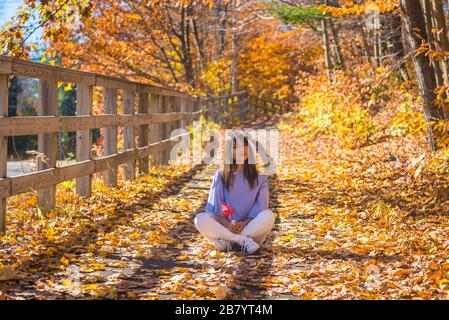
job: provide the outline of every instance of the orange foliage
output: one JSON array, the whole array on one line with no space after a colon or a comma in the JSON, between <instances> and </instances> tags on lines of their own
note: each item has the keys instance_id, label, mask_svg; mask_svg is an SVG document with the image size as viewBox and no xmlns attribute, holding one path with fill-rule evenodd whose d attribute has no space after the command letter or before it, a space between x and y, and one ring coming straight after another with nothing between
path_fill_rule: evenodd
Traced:
<instances>
[{"instance_id":1,"label":"orange foliage","mask_svg":"<svg viewBox=\"0 0 449 320\"><path fill-rule=\"evenodd\" d=\"M346 15L355 15L360 16L366 14L370 14L376 12L383 13L388 12L392 12L398 10L399 6L399 0L364 1L364 2L360 4L355 2L351 0L346 0L344 1L340 1L340 7L328 6L319 6L319 10L325 13L329 13L336 17L342 17Z\"/></svg>"},{"instance_id":2,"label":"orange foliage","mask_svg":"<svg viewBox=\"0 0 449 320\"><path fill-rule=\"evenodd\" d=\"M261 35L250 42L240 56L239 72L239 76L242 86L247 87L251 94L268 97L274 97L280 99L290 98L294 90L293 87L298 76L303 72L310 73L314 71L314 62L321 51L321 47L312 45L305 47L301 46L301 40L296 31L273 31Z\"/></svg>"}]
</instances>

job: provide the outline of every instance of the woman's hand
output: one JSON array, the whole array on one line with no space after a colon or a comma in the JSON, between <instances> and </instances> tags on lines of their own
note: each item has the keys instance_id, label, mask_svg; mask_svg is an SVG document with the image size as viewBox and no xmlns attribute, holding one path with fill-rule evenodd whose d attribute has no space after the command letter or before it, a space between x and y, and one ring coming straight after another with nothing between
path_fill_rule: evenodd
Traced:
<instances>
[{"instance_id":1,"label":"woman's hand","mask_svg":"<svg viewBox=\"0 0 449 320\"><path fill-rule=\"evenodd\" d=\"M252 219L249 218L245 220L240 222L236 222L235 220L228 224L227 228L232 232L237 234L241 233L241 232Z\"/></svg>"},{"instance_id":2,"label":"woman's hand","mask_svg":"<svg viewBox=\"0 0 449 320\"><path fill-rule=\"evenodd\" d=\"M214 217L216 221L217 221L223 226L228 229L229 229L229 228L230 223L224 216L218 215L214 213Z\"/></svg>"},{"instance_id":3,"label":"woman's hand","mask_svg":"<svg viewBox=\"0 0 449 320\"><path fill-rule=\"evenodd\" d=\"M241 222L232 221L228 226L228 230L236 234L238 234L242 231L245 226L245 223L243 221Z\"/></svg>"},{"instance_id":4,"label":"woman's hand","mask_svg":"<svg viewBox=\"0 0 449 320\"><path fill-rule=\"evenodd\" d=\"M222 225L229 230L234 233L237 234L241 233L241 232L244 228L252 219L249 218L243 221L239 222L235 221L229 222L225 217L220 215L214 214L215 219Z\"/></svg>"}]
</instances>

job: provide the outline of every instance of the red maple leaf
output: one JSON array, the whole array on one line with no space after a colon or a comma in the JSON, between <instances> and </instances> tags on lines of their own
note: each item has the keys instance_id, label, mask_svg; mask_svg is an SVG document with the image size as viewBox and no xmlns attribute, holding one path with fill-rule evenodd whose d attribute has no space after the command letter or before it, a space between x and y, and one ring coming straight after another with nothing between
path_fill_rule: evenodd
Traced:
<instances>
[{"instance_id":1,"label":"red maple leaf","mask_svg":"<svg viewBox=\"0 0 449 320\"><path fill-rule=\"evenodd\" d=\"M226 203L224 202L222 202L222 211L224 216L228 218L231 217L234 213L234 209Z\"/></svg>"}]
</instances>

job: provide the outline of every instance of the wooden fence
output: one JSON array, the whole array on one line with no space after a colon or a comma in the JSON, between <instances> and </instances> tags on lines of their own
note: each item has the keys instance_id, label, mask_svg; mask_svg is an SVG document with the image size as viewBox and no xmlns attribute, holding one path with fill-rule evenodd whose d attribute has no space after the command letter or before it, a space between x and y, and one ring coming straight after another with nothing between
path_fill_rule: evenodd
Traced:
<instances>
[{"instance_id":1,"label":"wooden fence","mask_svg":"<svg viewBox=\"0 0 449 320\"><path fill-rule=\"evenodd\" d=\"M233 119L237 118L244 121L249 110L248 103L249 101L247 92L243 91L236 94L230 95L212 97L204 98L203 100L205 111L205 116L206 120L211 120L215 122L219 123L223 125L227 125L231 123Z\"/></svg>"},{"instance_id":2,"label":"wooden fence","mask_svg":"<svg viewBox=\"0 0 449 320\"><path fill-rule=\"evenodd\" d=\"M202 99L204 106L206 120L211 120L222 125L231 125L234 119L240 119L241 122L247 120L253 120L261 115L268 116L272 116L276 114L281 114L290 110L288 106L282 102L273 99L257 97L248 95L248 92L244 91L235 94L222 96L210 97Z\"/></svg>"},{"instance_id":3,"label":"wooden fence","mask_svg":"<svg viewBox=\"0 0 449 320\"><path fill-rule=\"evenodd\" d=\"M117 166L125 165L125 180L135 180L136 170L142 175L148 173L150 157L154 165L168 165L170 149L183 135L170 138L170 132L177 128L184 128L202 114L207 118L227 125L235 116L244 119L253 114L274 112L280 106L274 102L248 97L246 92L220 97L201 98L170 89L133 82L118 78L16 59L10 57L0 56L0 234L6 231L6 201L8 197L32 191L38 190L38 204L45 210L55 209L56 184L76 178L76 192L81 196L90 196L92 187L92 174L103 171L105 185L112 187L117 186ZM7 177L7 137L22 135L38 135L38 152L44 156L38 158L36 172L13 177ZM39 79L39 104L37 116L8 117L8 90L11 75ZM57 132L76 132L76 163L57 167ZM76 116L58 116L58 82L76 84L77 105ZM94 158L92 150L92 129L104 128L104 157ZM104 114L93 115L93 95L94 87L103 87ZM117 150L118 127L123 127L123 152ZM119 92L122 98L122 114L117 113Z\"/></svg>"},{"instance_id":4,"label":"wooden fence","mask_svg":"<svg viewBox=\"0 0 449 320\"><path fill-rule=\"evenodd\" d=\"M260 116L265 116L269 117L278 114L282 114L286 112L291 111L290 106L283 102L275 99L261 97L253 96L248 96L248 102L249 114L256 118Z\"/></svg>"}]
</instances>

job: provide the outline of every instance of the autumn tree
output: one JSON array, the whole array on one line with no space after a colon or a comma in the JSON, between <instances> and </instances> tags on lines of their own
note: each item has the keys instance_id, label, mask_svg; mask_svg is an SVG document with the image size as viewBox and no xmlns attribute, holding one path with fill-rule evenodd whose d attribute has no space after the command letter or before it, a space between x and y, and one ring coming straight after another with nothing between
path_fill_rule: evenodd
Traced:
<instances>
[{"instance_id":1,"label":"autumn tree","mask_svg":"<svg viewBox=\"0 0 449 320\"><path fill-rule=\"evenodd\" d=\"M231 70L230 77L225 80L229 85L229 92L238 90L237 76L238 55L243 46L241 40L254 30L252 26L259 18L260 8L256 1L219 0L155 1L128 0L124 1L106 0L93 1L77 0L61 0L45 1L29 0L2 32L3 53L18 57L29 58L29 53L32 48L27 41L36 28L43 28L43 38L50 44L44 54L49 58L60 57L62 65L88 71L101 72L142 82L185 89L199 87L198 79L203 75L208 65L220 60L228 60L231 64L224 64ZM34 20L39 21L35 26L27 29L23 25Z\"/></svg>"},{"instance_id":2,"label":"autumn tree","mask_svg":"<svg viewBox=\"0 0 449 320\"><path fill-rule=\"evenodd\" d=\"M421 97L423 102L423 111L426 121L430 121L435 122L444 119L444 111L435 104L436 96L435 91L438 85L443 83L441 71L439 62L431 59L430 60L428 55L420 54L415 54L413 59ZM428 0L422 3L418 1L401 0L401 6L403 13L411 48L418 53L422 52L423 44L433 51L435 41L432 29L432 9ZM435 151L438 147L433 135L434 127L429 125L428 130L428 139L432 150Z\"/></svg>"},{"instance_id":3,"label":"autumn tree","mask_svg":"<svg viewBox=\"0 0 449 320\"><path fill-rule=\"evenodd\" d=\"M298 78L313 73L314 69L313 64L319 51L319 47L315 46L300 47L300 36L294 31L286 31L274 36L274 33L265 33L254 39L242 52L240 56L239 73L239 80L248 90L251 95L265 97L273 97L280 100L285 100L294 101L294 87Z\"/></svg>"},{"instance_id":4,"label":"autumn tree","mask_svg":"<svg viewBox=\"0 0 449 320\"><path fill-rule=\"evenodd\" d=\"M332 70L334 67L334 63L332 58L330 34L330 23L329 16L320 12L315 6L304 6L300 4L296 4L292 5L277 5L273 6L272 13L281 19L285 24L299 25L308 28L317 33L321 34L325 66L329 80L332 76ZM340 55L337 60L342 66L343 59ZM339 47L336 51L341 55L341 50ZM335 26L334 28L334 41L336 35ZM339 45L339 41L335 41L337 47ZM326 0L322 3L327 3Z\"/></svg>"},{"instance_id":5,"label":"autumn tree","mask_svg":"<svg viewBox=\"0 0 449 320\"><path fill-rule=\"evenodd\" d=\"M436 125L444 119L449 119L449 113L446 99L447 99L448 78L447 51L449 44L447 30L447 24L443 8L444 1L440 0L401 1L385 0L383 1L362 1L357 3L350 1L340 8L329 6L321 7L320 10L330 13L336 17L361 16L368 15L372 21L368 21L372 28L362 28L362 38L367 56L371 57L375 66L385 66L385 59L393 57L394 63L389 65L390 70L399 69L404 79L409 81L410 77L405 66L405 60L412 55L415 75L423 105L423 113L426 121L433 123L428 128L428 139L430 147L434 152L438 147L438 141L441 133L436 131ZM409 53L408 55L403 43L408 43Z\"/></svg>"}]
</instances>

